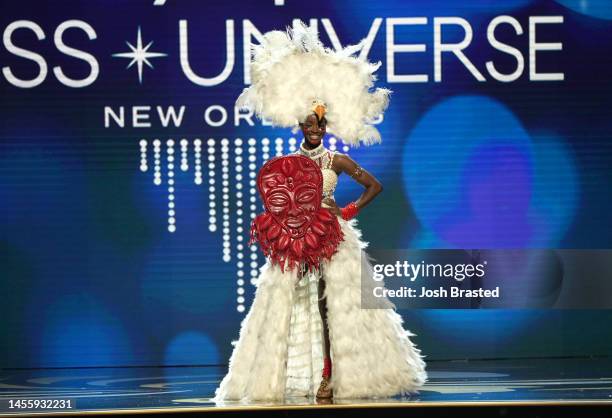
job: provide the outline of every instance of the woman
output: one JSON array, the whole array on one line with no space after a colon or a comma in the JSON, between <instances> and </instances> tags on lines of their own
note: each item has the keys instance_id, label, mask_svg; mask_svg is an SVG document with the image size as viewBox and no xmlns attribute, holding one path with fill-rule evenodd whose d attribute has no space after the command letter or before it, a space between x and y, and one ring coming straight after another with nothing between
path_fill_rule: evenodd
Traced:
<instances>
[{"instance_id":1,"label":"woman","mask_svg":"<svg viewBox=\"0 0 612 418\"><path fill-rule=\"evenodd\" d=\"M386 298L380 301L378 309L365 309L362 305L362 292L368 292L368 277L372 277L372 266L364 250L368 244L363 242L354 217L382 191L381 183L346 155L327 150L322 142L328 126L327 113L333 118L334 131L347 143L361 141L367 144L380 139L376 130L364 121L382 112L387 104L388 91L380 89L370 94L373 70L379 67L349 58L352 50L333 52L322 48L314 31L298 23L290 34L275 32L264 34L265 41L256 51L253 66L253 85L244 91L238 102L279 125L286 126L302 111L300 126L305 138L297 152L313 160L321 170L323 181L322 204L337 217L343 236L333 255L315 267L302 263L298 269L285 269L268 258L258 277L253 303L242 323L240 333L230 360L229 370L215 393L214 401L237 400L243 401L280 400L295 396L316 396L321 399L336 398L377 398L414 393L426 382L425 364L409 337L413 335L402 327L402 318ZM332 198L340 173L346 173L366 188L358 199L341 209ZM333 95L330 83L343 86L354 94ZM281 105L276 105L270 94L275 95ZM319 75L313 79L312 72L316 69Z\"/></svg>"}]
</instances>

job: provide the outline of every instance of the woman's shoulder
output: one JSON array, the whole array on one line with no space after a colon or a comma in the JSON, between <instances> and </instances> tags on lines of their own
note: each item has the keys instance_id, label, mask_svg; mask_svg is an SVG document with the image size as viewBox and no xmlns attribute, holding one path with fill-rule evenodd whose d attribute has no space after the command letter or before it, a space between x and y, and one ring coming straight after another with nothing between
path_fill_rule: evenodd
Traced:
<instances>
[{"instance_id":1,"label":"woman's shoulder","mask_svg":"<svg viewBox=\"0 0 612 418\"><path fill-rule=\"evenodd\" d=\"M329 161L330 168L331 168L338 174L342 173L344 167L346 163L349 159L348 155L336 150L328 150L329 156L330 156Z\"/></svg>"},{"instance_id":2,"label":"woman's shoulder","mask_svg":"<svg viewBox=\"0 0 612 418\"><path fill-rule=\"evenodd\" d=\"M333 162L337 161L340 163L349 163L354 161L347 153L343 153L339 151L335 150L334 151L330 151L332 158Z\"/></svg>"}]
</instances>

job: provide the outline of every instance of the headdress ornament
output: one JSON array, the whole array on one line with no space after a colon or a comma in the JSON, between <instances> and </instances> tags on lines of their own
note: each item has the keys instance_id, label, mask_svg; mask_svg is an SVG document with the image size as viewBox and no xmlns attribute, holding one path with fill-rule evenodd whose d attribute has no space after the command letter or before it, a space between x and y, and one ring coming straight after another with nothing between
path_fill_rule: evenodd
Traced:
<instances>
[{"instance_id":1,"label":"headdress ornament","mask_svg":"<svg viewBox=\"0 0 612 418\"><path fill-rule=\"evenodd\" d=\"M349 145L356 146L362 143L367 145L381 141L380 133L371 123L387 108L391 91L384 88L372 89L376 78L374 73L382 63L372 63L354 56L362 47L363 42L336 51L323 46L319 39L317 30L297 20L288 31L271 31L264 34L262 43L253 47L253 58L251 64L252 85L244 89L237 101L238 107L252 109L259 118L269 120L274 126L294 128L310 114L316 113L319 118L326 117L328 131Z\"/></svg>"}]
</instances>

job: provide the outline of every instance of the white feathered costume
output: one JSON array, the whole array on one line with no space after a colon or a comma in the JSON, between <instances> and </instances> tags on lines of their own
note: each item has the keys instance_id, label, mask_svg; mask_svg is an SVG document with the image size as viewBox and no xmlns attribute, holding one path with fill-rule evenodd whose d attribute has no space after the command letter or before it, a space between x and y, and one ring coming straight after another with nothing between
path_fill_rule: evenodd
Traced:
<instances>
[{"instance_id":1,"label":"white feathered costume","mask_svg":"<svg viewBox=\"0 0 612 418\"><path fill-rule=\"evenodd\" d=\"M423 358L410 339L413 334L403 328L403 321L392 303L385 298L378 300L380 309L364 309L362 303L362 291L369 292L374 283L361 277L373 277L372 265L355 219L347 221L338 218L344 237L330 261L323 261L321 271L308 273L298 281L298 269L282 272L279 266L268 261L260 270L253 302L242 323L238 340L233 342L234 349L230 359L229 370L215 393L214 401L280 401L296 396L314 396L322 379L323 357L322 324L318 306L317 283L322 278L326 281L327 314L333 370L330 383L336 399L379 398L415 393L427 380ZM237 102L280 126L295 126L298 120L311 113L310 103L315 100L323 100L328 106L328 126L347 143L357 146L360 140L367 144L380 141L378 131L367 123L387 107L389 91L384 89L368 92L374 81L373 73L378 66L350 57L358 48L350 47L340 51L325 50L320 44L316 32L299 23L288 33L274 31L264 35L265 42L255 48L253 67L253 85L245 90ZM329 163L334 155L321 145L315 152L325 152L328 164L322 168L324 179L323 195L332 195L338 180ZM299 89L304 79L308 77L306 93ZM342 84L335 84L338 76L344 78Z\"/></svg>"}]
</instances>

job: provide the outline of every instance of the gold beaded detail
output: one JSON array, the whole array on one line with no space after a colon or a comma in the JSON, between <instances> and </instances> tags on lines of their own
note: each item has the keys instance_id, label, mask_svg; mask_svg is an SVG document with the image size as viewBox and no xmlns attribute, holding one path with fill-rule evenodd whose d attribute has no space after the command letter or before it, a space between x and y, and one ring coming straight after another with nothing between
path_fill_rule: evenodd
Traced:
<instances>
[{"instance_id":1,"label":"gold beaded detail","mask_svg":"<svg viewBox=\"0 0 612 418\"><path fill-rule=\"evenodd\" d=\"M354 178L360 177L363 173L364 170L363 169L361 166L357 166L354 170L350 175Z\"/></svg>"}]
</instances>

